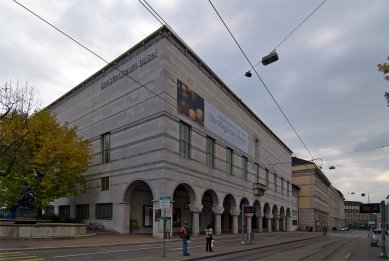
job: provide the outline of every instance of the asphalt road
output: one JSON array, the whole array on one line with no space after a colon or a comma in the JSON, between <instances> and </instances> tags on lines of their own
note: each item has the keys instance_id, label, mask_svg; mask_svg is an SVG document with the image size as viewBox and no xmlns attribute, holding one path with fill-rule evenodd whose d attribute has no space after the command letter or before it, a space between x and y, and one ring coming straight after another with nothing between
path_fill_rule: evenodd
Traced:
<instances>
[{"instance_id":1,"label":"asphalt road","mask_svg":"<svg viewBox=\"0 0 389 261\"><path fill-rule=\"evenodd\" d=\"M380 257L381 247L370 247L366 231L341 231L324 236L321 236L309 239L304 239L301 233L276 234L274 235L264 233L255 237L255 244L249 245L241 245L241 238L237 237L231 237L219 238L215 240L214 252L205 252L205 240L201 237L191 242L190 247L191 256L187 257L182 257L182 242L178 240L165 241L165 249L162 241L123 245L83 247L72 247L49 249L41 249L17 251L6 253L1 253L0 260L23 260L36 261L40 260L75 261L80 260L84 261L91 260L95 261L108 260L201 260L294 260L384 260ZM388 253L388 235L386 238L386 253ZM165 250L165 257L163 257L164 248Z\"/></svg>"},{"instance_id":2,"label":"asphalt road","mask_svg":"<svg viewBox=\"0 0 389 261\"><path fill-rule=\"evenodd\" d=\"M370 240L367 236L367 231L344 231L346 232L331 233L329 236L317 238L311 240L292 242L281 245L270 246L237 253L232 253L230 254L208 259L206 260L221 260L228 261L243 260L248 261L253 260L289 260L310 261L327 260L331 261L348 260L359 260L363 261L370 260L384 260L380 257L381 251L381 245L379 242L379 247L371 247L369 244ZM388 237L386 237L386 255L388 252Z\"/></svg>"}]
</instances>

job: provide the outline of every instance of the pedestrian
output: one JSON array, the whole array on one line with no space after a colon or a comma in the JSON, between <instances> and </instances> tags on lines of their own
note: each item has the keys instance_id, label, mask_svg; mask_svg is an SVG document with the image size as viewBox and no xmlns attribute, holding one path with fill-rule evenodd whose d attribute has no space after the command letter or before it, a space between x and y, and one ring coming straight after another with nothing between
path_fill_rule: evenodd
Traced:
<instances>
[{"instance_id":1,"label":"pedestrian","mask_svg":"<svg viewBox=\"0 0 389 261\"><path fill-rule=\"evenodd\" d=\"M180 229L179 235L183 242L183 256L189 256L188 247L188 241L190 241L190 231L189 226L187 221L185 221L185 224Z\"/></svg>"},{"instance_id":2,"label":"pedestrian","mask_svg":"<svg viewBox=\"0 0 389 261\"><path fill-rule=\"evenodd\" d=\"M212 248L213 232L213 230L210 224L209 224L205 230L206 242L206 249L207 253L208 251L212 252L213 251Z\"/></svg>"}]
</instances>

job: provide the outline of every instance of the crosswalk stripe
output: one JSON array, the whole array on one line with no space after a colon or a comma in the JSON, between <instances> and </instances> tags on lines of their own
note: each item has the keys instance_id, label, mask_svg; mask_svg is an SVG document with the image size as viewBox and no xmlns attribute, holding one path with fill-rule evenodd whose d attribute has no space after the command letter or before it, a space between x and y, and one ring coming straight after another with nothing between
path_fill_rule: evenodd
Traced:
<instances>
[{"instance_id":1,"label":"crosswalk stripe","mask_svg":"<svg viewBox=\"0 0 389 261\"><path fill-rule=\"evenodd\" d=\"M39 261L44 260L43 258L33 255L28 254L23 252L1 252L0 255L0 260L3 261Z\"/></svg>"}]
</instances>

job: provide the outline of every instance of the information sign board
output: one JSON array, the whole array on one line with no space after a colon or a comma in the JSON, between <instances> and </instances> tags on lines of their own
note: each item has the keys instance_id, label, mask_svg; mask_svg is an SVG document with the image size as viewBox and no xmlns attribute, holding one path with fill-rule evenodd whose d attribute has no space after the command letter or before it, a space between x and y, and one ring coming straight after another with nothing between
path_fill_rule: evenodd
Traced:
<instances>
[{"instance_id":1,"label":"information sign board","mask_svg":"<svg viewBox=\"0 0 389 261\"><path fill-rule=\"evenodd\" d=\"M170 204L171 202L170 197L166 197L162 196L160 198L159 204L160 202L160 208L162 209L166 209L170 208Z\"/></svg>"},{"instance_id":2,"label":"information sign board","mask_svg":"<svg viewBox=\"0 0 389 261\"><path fill-rule=\"evenodd\" d=\"M360 207L360 213L380 213L380 204L378 203L369 203L367 204L361 204Z\"/></svg>"}]
</instances>

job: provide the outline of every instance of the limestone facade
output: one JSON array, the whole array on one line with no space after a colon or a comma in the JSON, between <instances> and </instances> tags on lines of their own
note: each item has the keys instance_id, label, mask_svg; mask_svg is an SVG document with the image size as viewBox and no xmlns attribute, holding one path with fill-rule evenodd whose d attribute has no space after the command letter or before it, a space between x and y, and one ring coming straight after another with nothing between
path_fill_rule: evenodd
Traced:
<instances>
[{"instance_id":1,"label":"limestone facade","mask_svg":"<svg viewBox=\"0 0 389 261\"><path fill-rule=\"evenodd\" d=\"M56 200L54 204L57 213L67 213L71 216L82 218L85 222L98 221L107 229L123 233L151 233L155 236L163 236L163 217L167 217L165 233L177 232L184 221L188 221L194 235L201 233L208 224L212 224L217 235L226 232L236 234L243 231L289 231L297 229L297 195L292 193L291 151L216 75L191 49L166 27L161 28L74 88L48 107L60 122L66 122L71 126L77 126L78 132L91 142L92 159L85 175L86 183L80 184L78 196ZM256 206L252 210L244 206Z\"/></svg>"}]
</instances>

